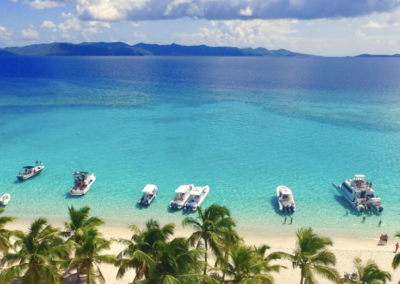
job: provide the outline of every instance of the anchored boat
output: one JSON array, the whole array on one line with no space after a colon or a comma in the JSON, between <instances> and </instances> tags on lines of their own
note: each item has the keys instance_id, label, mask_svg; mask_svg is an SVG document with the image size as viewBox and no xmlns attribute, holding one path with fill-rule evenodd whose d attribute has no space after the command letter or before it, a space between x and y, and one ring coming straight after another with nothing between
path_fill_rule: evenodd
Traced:
<instances>
[{"instance_id":1,"label":"anchored boat","mask_svg":"<svg viewBox=\"0 0 400 284\"><path fill-rule=\"evenodd\" d=\"M0 204L5 206L6 205L7 205L11 198L11 195L7 193L5 193L0 199Z\"/></svg>"},{"instance_id":2,"label":"anchored boat","mask_svg":"<svg viewBox=\"0 0 400 284\"><path fill-rule=\"evenodd\" d=\"M93 184L96 179L95 175L93 173L89 175L88 172L76 172L73 174L75 178L74 186L70 188L70 194L73 195L83 195L87 193L89 191Z\"/></svg>"},{"instance_id":3,"label":"anchored boat","mask_svg":"<svg viewBox=\"0 0 400 284\"><path fill-rule=\"evenodd\" d=\"M365 210L374 210L378 212L382 212L384 208L381 204L381 198L375 196L375 192L372 187L372 182L365 182L365 175L355 175L353 179L349 179L344 182L340 185L332 184L339 192L357 211L361 212Z\"/></svg>"},{"instance_id":4,"label":"anchored boat","mask_svg":"<svg viewBox=\"0 0 400 284\"><path fill-rule=\"evenodd\" d=\"M17 177L18 180L23 181L35 176L41 173L41 172L44 168L44 164L43 166L42 162L36 162L36 167L34 166L27 166L23 167L23 171L20 171L18 176Z\"/></svg>"},{"instance_id":5,"label":"anchored boat","mask_svg":"<svg viewBox=\"0 0 400 284\"><path fill-rule=\"evenodd\" d=\"M142 191L143 192L143 196L142 197L139 201L138 203L141 205L148 206L153 201L156 196L158 192L158 189L156 185L152 184L147 184Z\"/></svg>"},{"instance_id":6,"label":"anchored boat","mask_svg":"<svg viewBox=\"0 0 400 284\"><path fill-rule=\"evenodd\" d=\"M189 211L193 211L197 210L198 207L201 206L204 201L210 190L209 186L204 186L200 187L196 187L190 192L190 196L185 206L185 210Z\"/></svg>"},{"instance_id":7,"label":"anchored boat","mask_svg":"<svg viewBox=\"0 0 400 284\"><path fill-rule=\"evenodd\" d=\"M294 198L291 190L287 187L283 185L279 185L276 190L279 207L279 210L283 212L295 212L296 208Z\"/></svg>"},{"instance_id":8,"label":"anchored boat","mask_svg":"<svg viewBox=\"0 0 400 284\"><path fill-rule=\"evenodd\" d=\"M193 183L189 185L180 185L175 191L176 194L173 200L171 200L170 204L170 208L177 209L181 209L184 207L190 196L190 192L194 187Z\"/></svg>"}]
</instances>

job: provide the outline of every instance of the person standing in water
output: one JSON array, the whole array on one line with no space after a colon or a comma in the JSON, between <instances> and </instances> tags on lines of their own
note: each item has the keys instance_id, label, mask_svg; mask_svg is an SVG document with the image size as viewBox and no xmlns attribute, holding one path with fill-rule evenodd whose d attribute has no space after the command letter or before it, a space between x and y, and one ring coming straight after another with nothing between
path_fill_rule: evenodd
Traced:
<instances>
[{"instance_id":1,"label":"person standing in water","mask_svg":"<svg viewBox=\"0 0 400 284\"><path fill-rule=\"evenodd\" d=\"M293 217L291 217L290 225L291 224L293 223Z\"/></svg>"},{"instance_id":2,"label":"person standing in water","mask_svg":"<svg viewBox=\"0 0 400 284\"><path fill-rule=\"evenodd\" d=\"M381 226L381 222L382 223L380 219L378 226Z\"/></svg>"},{"instance_id":3,"label":"person standing in water","mask_svg":"<svg viewBox=\"0 0 400 284\"><path fill-rule=\"evenodd\" d=\"M284 222L286 225L287 218L285 215Z\"/></svg>"}]
</instances>

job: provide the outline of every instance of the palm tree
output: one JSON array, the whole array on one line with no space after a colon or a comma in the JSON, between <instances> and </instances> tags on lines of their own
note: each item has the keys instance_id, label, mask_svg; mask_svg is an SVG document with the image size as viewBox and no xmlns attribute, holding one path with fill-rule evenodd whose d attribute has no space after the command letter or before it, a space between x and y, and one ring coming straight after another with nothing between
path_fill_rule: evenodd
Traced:
<instances>
[{"instance_id":1,"label":"palm tree","mask_svg":"<svg viewBox=\"0 0 400 284\"><path fill-rule=\"evenodd\" d=\"M144 280L139 281L139 283L147 283L156 284L169 283L174 284L193 283L201 283L201 279L205 283L218 283L220 282L207 275L202 275L202 262L197 261L202 251L196 249L190 250L186 238L175 238L170 241L159 243L158 246L159 253L154 257L153 257L138 250L134 254L137 259L139 259L145 263L149 269L149 276Z\"/></svg>"},{"instance_id":2,"label":"palm tree","mask_svg":"<svg viewBox=\"0 0 400 284\"><path fill-rule=\"evenodd\" d=\"M4 254L6 254L11 246L10 242L9 240L12 233L12 232L4 228L5 225L15 220L16 219L15 217L5 216L1 216L0 219L0 251ZM3 214L4 210L4 208L0 208L0 215Z\"/></svg>"},{"instance_id":3,"label":"palm tree","mask_svg":"<svg viewBox=\"0 0 400 284\"><path fill-rule=\"evenodd\" d=\"M334 254L326 248L329 246L333 246L333 242L330 238L318 236L319 235L313 233L312 228L302 228L297 231L297 241L296 248L293 255L287 256L293 263L293 267L300 267L301 273L301 279L300 284L307 283L316 283L314 275L317 274L331 281L336 282L340 279L338 272L333 266L336 264L336 258Z\"/></svg>"},{"instance_id":4,"label":"palm tree","mask_svg":"<svg viewBox=\"0 0 400 284\"><path fill-rule=\"evenodd\" d=\"M386 280L390 281L391 277L390 273L386 271L380 270L377 264L372 260L368 260L364 266L360 258L356 257L354 260L354 264L358 275L358 279L356 280L345 278L340 281L343 283L366 284L382 284L386 283Z\"/></svg>"},{"instance_id":5,"label":"palm tree","mask_svg":"<svg viewBox=\"0 0 400 284\"><path fill-rule=\"evenodd\" d=\"M81 239L84 231L93 228L100 226L104 224L103 220L97 217L89 217L90 208L89 206L85 206L77 210L72 206L68 208L69 214L69 220L65 222L65 231L61 234L65 237L69 238L69 240L73 240L77 243L81 243Z\"/></svg>"},{"instance_id":6,"label":"palm tree","mask_svg":"<svg viewBox=\"0 0 400 284\"><path fill-rule=\"evenodd\" d=\"M205 249L204 254L204 264L203 275L206 275L207 271L207 263L208 249L211 249L216 257L221 257L221 249L223 240L229 238L229 235L236 234L233 228L235 225L235 221L230 217L230 212L226 207L213 204L203 211L199 206L197 210L198 216L197 218L189 217L184 218L182 222L183 227L190 226L195 230L188 240L191 246L196 246L197 249L203 245Z\"/></svg>"},{"instance_id":7,"label":"palm tree","mask_svg":"<svg viewBox=\"0 0 400 284\"><path fill-rule=\"evenodd\" d=\"M231 250L229 254L229 259L227 264L223 270L233 280L222 281L225 283L252 283L269 284L274 282L270 272L278 272L284 266L278 265L270 265L270 261L281 258L281 253L272 253L265 257L265 253L270 248L266 244L258 248L254 246L247 246L240 242L236 247Z\"/></svg>"},{"instance_id":8,"label":"palm tree","mask_svg":"<svg viewBox=\"0 0 400 284\"><path fill-rule=\"evenodd\" d=\"M75 256L71 260L69 264L69 268L76 268L78 273L78 283L79 281L81 272L87 274L87 283L91 284L95 283L96 279L95 272L97 267L98 272L102 275L100 270L98 264L105 263L114 264L117 258L113 255L101 255L100 253L104 250L109 250L112 242L111 240L106 240L98 230L93 228L83 231L83 234L80 239L80 243L75 243Z\"/></svg>"},{"instance_id":9,"label":"palm tree","mask_svg":"<svg viewBox=\"0 0 400 284\"><path fill-rule=\"evenodd\" d=\"M144 278L149 278L149 268L145 261L136 255L142 253L154 259L157 259L159 252L159 246L167 242L168 238L173 235L174 231L175 225L171 223L165 225L162 228L157 221L151 219L146 222L145 229L141 230L135 225L130 226L130 230L134 232L130 240L121 239L120 242L127 246L118 256L118 260L116 264L119 268L117 275L117 278L122 278L128 269L136 269L136 275L134 281ZM140 253L136 253L138 250Z\"/></svg>"},{"instance_id":10,"label":"palm tree","mask_svg":"<svg viewBox=\"0 0 400 284\"><path fill-rule=\"evenodd\" d=\"M70 243L66 243L60 236L60 229L49 226L45 218L40 218L31 224L29 232L25 233L18 231L14 232L15 241L14 245L17 249L16 253L9 253L4 256L0 263L8 266L0 274L0 283L8 283L17 277L22 277L22 283L39 284L46 283L50 284L63 283L63 278L59 271L61 261L68 258L70 253Z\"/></svg>"}]
</instances>

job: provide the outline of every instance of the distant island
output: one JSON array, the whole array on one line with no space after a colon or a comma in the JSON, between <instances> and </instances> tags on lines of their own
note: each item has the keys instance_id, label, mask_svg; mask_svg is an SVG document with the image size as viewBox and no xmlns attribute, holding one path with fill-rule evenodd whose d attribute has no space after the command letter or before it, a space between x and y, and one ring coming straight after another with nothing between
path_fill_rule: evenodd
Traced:
<instances>
[{"instance_id":1,"label":"distant island","mask_svg":"<svg viewBox=\"0 0 400 284\"><path fill-rule=\"evenodd\" d=\"M176 44L164 45L140 43L132 46L122 42L114 42L110 43L102 42L86 42L81 44L63 43L37 44L20 47L7 47L0 50L0 56L65 56L258 56L281 57L312 57L313 55L304 54L292 52L284 49L273 50L269 50L265 48L254 48L220 47L212 47L204 45L194 46L185 46Z\"/></svg>"},{"instance_id":2,"label":"distant island","mask_svg":"<svg viewBox=\"0 0 400 284\"><path fill-rule=\"evenodd\" d=\"M77 44L69 43L61 43L56 42L45 44L36 44L19 47L7 47L0 49L0 56L230 56L241 57L246 56L277 57L322 57L313 55L293 52L285 49L271 50L262 47L256 48L220 47L213 47L204 45L192 46L187 46L175 44L166 45L139 43L134 45L130 45L122 42L86 42ZM364 57L395 58L399 58L400 54L388 55L381 55L361 54L356 56L346 56L349 57Z\"/></svg>"}]
</instances>

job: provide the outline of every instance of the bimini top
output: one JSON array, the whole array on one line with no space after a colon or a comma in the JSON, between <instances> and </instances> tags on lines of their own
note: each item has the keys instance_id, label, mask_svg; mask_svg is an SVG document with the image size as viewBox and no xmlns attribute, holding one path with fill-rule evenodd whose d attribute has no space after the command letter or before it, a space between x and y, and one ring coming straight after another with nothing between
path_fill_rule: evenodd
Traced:
<instances>
[{"instance_id":1,"label":"bimini top","mask_svg":"<svg viewBox=\"0 0 400 284\"><path fill-rule=\"evenodd\" d=\"M73 175L86 175L89 173L87 172L74 172Z\"/></svg>"},{"instance_id":2,"label":"bimini top","mask_svg":"<svg viewBox=\"0 0 400 284\"><path fill-rule=\"evenodd\" d=\"M364 181L365 179L365 175L357 174L356 176L355 174L354 180L359 180Z\"/></svg>"},{"instance_id":3,"label":"bimini top","mask_svg":"<svg viewBox=\"0 0 400 284\"><path fill-rule=\"evenodd\" d=\"M190 185L182 185L178 187L175 191L175 193L185 193L189 190L190 192L194 187L194 185L192 184Z\"/></svg>"},{"instance_id":4,"label":"bimini top","mask_svg":"<svg viewBox=\"0 0 400 284\"><path fill-rule=\"evenodd\" d=\"M190 195L201 195L203 191L206 187L204 186L202 187L195 187L195 188L191 190Z\"/></svg>"},{"instance_id":5,"label":"bimini top","mask_svg":"<svg viewBox=\"0 0 400 284\"><path fill-rule=\"evenodd\" d=\"M278 185L278 190L283 194L290 194L290 195L292 194L291 190L287 187L283 185L279 186Z\"/></svg>"},{"instance_id":6,"label":"bimini top","mask_svg":"<svg viewBox=\"0 0 400 284\"><path fill-rule=\"evenodd\" d=\"M157 192L157 186L153 184L147 184L142 191L144 193L153 194L156 190Z\"/></svg>"},{"instance_id":7,"label":"bimini top","mask_svg":"<svg viewBox=\"0 0 400 284\"><path fill-rule=\"evenodd\" d=\"M31 169L36 167L33 166L26 166L22 168L26 169Z\"/></svg>"}]
</instances>

